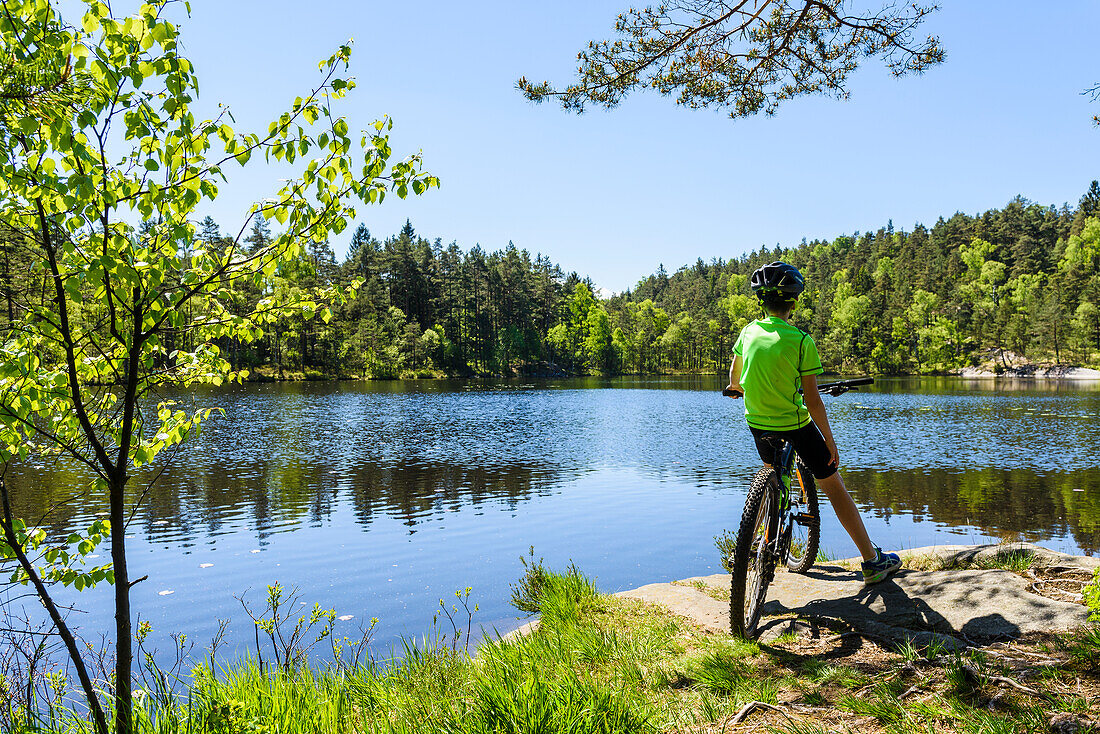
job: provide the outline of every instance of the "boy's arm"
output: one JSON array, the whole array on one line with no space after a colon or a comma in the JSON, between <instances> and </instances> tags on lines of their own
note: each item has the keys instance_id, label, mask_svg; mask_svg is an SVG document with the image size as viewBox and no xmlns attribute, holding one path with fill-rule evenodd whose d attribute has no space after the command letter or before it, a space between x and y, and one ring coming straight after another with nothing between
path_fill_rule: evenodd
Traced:
<instances>
[{"instance_id":1,"label":"boy's arm","mask_svg":"<svg viewBox=\"0 0 1100 734\"><path fill-rule=\"evenodd\" d=\"M742 395L744 391L740 383L740 379L742 363L742 356L736 355L731 365L729 376L729 384L726 389L736 391Z\"/></svg>"},{"instance_id":2,"label":"boy's arm","mask_svg":"<svg viewBox=\"0 0 1100 734\"><path fill-rule=\"evenodd\" d=\"M817 375L811 374L801 377L804 402L813 421L823 436L830 454L830 465L839 467L839 456L835 441L833 437L827 416L825 407L817 388Z\"/></svg>"}]
</instances>

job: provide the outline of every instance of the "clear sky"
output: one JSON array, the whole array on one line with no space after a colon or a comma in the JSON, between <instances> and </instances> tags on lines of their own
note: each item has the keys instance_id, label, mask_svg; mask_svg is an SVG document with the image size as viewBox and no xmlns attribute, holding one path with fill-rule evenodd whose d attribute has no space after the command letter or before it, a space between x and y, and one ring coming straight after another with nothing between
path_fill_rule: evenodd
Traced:
<instances>
[{"instance_id":1,"label":"clear sky","mask_svg":"<svg viewBox=\"0 0 1100 734\"><path fill-rule=\"evenodd\" d=\"M391 141L399 154L423 150L426 168L442 179L442 188L403 202L391 197L380 207L362 207L359 218L379 238L396 232L408 217L420 235L492 250L513 242L592 278L602 288L621 292L663 264L671 271L698 258L733 257L755 248L878 228L891 219L898 228L934 223L938 216L1000 207L1017 193L1043 204L1075 203L1100 171L1100 131L1090 121L1100 108L1081 93L1100 80L1095 34L1100 25L1100 4L1094 0L971 2L951 0L925 24L925 31L941 35L948 61L919 77L894 78L875 60L853 75L848 102L815 96L788 102L775 117L730 121L722 112L685 110L656 94L637 94L616 110L573 115L549 104L531 105L513 87L518 76L568 82L579 50L590 39L605 37L627 0L559 0L555 2L379 2L372 0L192 0L192 15L182 21L185 48L199 74L202 112L223 101L234 111L238 129L263 129L293 99L319 80L316 63L349 37L355 40L352 72L360 86L341 108L355 130L386 113L396 121ZM205 209L226 230L235 229L251 202L273 193L284 171L258 163L232 175L215 204ZM350 230L332 243L339 257L345 254ZM881 6L873 0L852 7Z\"/></svg>"}]
</instances>

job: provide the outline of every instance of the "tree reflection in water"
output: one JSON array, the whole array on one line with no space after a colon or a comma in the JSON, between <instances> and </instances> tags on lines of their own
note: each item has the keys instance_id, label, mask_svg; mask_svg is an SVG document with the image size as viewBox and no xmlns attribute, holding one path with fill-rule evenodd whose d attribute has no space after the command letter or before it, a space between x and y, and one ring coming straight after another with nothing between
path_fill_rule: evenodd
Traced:
<instances>
[{"instance_id":1,"label":"tree reflection in water","mask_svg":"<svg viewBox=\"0 0 1100 734\"><path fill-rule=\"evenodd\" d=\"M977 526L996 536L1010 538L1018 535L1027 540L1038 541L1069 534L1085 553L1093 556L1100 548L1100 469L1079 470L1071 474L1041 473L1026 469L983 468L961 473L937 469L916 472L845 470L845 481L859 504L873 508L879 516L908 515L915 522L931 521L947 527Z\"/></svg>"},{"instance_id":2,"label":"tree reflection in water","mask_svg":"<svg viewBox=\"0 0 1100 734\"><path fill-rule=\"evenodd\" d=\"M330 466L300 461L274 463L258 460L246 463L236 462L231 468L214 464L199 476L167 472L151 487L134 481L131 501L142 500L130 529L144 528L150 536L158 535L158 526L171 524L173 536L182 540L216 536L248 527L262 545L268 535L303 524L318 528L335 513L341 503L350 507L358 524L366 529L379 513L400 520L415 533L415 526L431 517L494 502L513 510L533 496L550 494L565 481L584 472L520 464L473 466L438 463L364 461L340 472ZM42 526L57 538L65 535L89 517L107 512L106 503L80 490L88 481L81 473L54 466L49 470L24 467L8 478L14 491L16 515L43 521Z\"/></svg>"}]
</instances>

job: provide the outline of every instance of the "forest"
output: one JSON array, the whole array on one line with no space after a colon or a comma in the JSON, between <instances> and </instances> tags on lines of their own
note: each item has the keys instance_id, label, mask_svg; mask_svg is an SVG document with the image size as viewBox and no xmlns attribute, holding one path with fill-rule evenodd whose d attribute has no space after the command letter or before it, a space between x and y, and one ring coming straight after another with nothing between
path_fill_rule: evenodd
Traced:
<instances>
[{"instance_id":1,"label":"forest","mask_svg":"<svg viewBox=\"0 0 1100 734\"><path fill-rule=\"evenodd\" d=\"M808 288L791 320L814 336L828 370L878 374L940 373L979 363L998 369L1024 363L1095 364L1100 354L1100 186L1095 180L1076 206L1043 206L1018 196L1001 208L974 215L961 213L904 231L889 222L879 229L757 251L729 259L698 260L670 273L663 266L626 292L601 299L592 280L511 244L494 253L423 238L408 221L399 233L379 239L362 224L354 231L346 258L340 263L328 243L314 243L259 283L250 279L231 284L222 304L229 313L254 313L264 300L338 286L351 295L327 309L309 307L269 319L260 338L245 342L222 336L217 345L235 369L247 369L253 378L295 379L337 377L385 378L450 376L711 373L727 370L731 348L741 327L761 314L746 279L759 265L782 258L802 269ZM5 302L0 319L14 325L21 317L21 304L33 302L46 286L42 271L14 236L0 239L0 281ZM197 231L194 249L227 250L234 244L208 216ZM244 252L260 252L274 240L269 224L257 217L245 240ZM151 224L136 236L153 236Z\"/></svg>"}]
</instances>

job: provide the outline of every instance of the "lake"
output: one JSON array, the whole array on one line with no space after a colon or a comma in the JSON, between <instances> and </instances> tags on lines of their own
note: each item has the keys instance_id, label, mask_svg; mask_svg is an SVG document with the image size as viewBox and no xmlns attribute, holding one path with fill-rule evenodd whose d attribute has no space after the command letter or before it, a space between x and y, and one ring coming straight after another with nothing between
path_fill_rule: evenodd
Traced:
<instances>
[{"instance_id":1,"label":"lake","mask_svg":"<svg viewBox=\"0 0 1100 734\"><path fill-rule=\"evenodd\" d=\"M426 634L441 600L468 586L479 609L473 625L504 632L521 624L507 600L529 548L554 568L573 562L606 592L719 571L713 537L737 525L748 481L760 465L738 403L717 394L726 381L718 377L658 377L545 381L461 380L407 382L251 384L189 394L188 402L222 409L150 489L146 474L132 480L134 498L147 492L128 529L132 577L150 577L133 588L134 610L153 624L155 645L167 650L171 633L186 633L199 655L221 619L230 619L230 655L247 651L255 633L237 597L262 607L264 587L277 581L345 617L335 631L349 635L376 616L375 649L383 655L402 637ZM1094 554L1100 546L1100 384L922 378L881 379L872 388L825 400L841 453L843 474L874 539L888 549L1022 537L1065 552ZM54 538L87 525L107 504L91 497L68 502L88 480L70 467L30 463L8 471L18 515L43 522ZM111 588L62 595L83 611L71 617L89 640L112 628ZM838 558L857 553L828 509L823 512L822 548ZM110 557L105 543L98 564Z\"/></svg>"}]
</instances>

